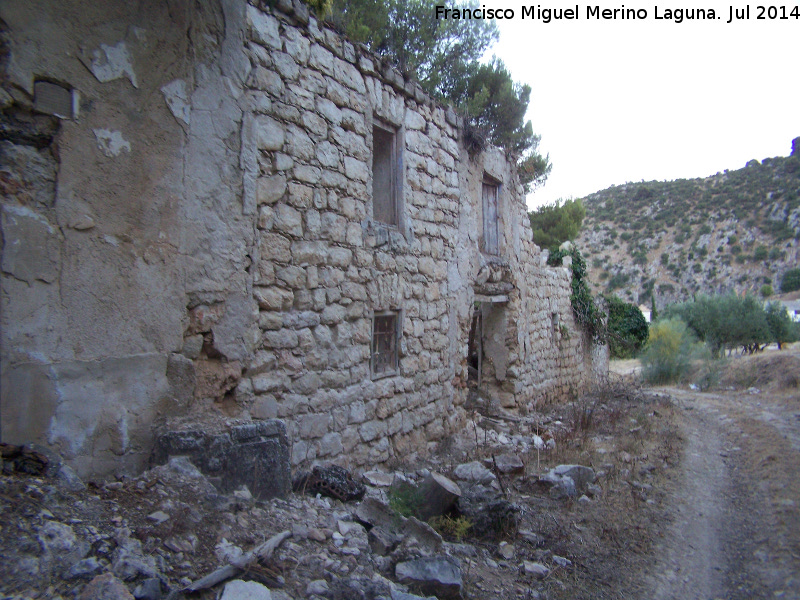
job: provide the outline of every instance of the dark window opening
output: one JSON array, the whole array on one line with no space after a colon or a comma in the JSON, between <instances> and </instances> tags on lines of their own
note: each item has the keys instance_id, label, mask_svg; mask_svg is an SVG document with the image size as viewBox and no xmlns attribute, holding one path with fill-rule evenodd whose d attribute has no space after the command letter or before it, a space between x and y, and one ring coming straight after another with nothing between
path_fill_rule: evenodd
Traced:
<instances>
[{"instance_id":1,"label":"dark window opening","mask_svg":"<svg viewBox=\"0 0 800 600\"><path fill-rule=\"evenodd\" d=\"M399 225L397 189L397 159L396 134L386 129L377 126L373 127L373 161L372 165L373 187L373 216L376 221L392 225Z\"/></svg>"},{"instance_id":2,"label":"dark window opening","mask_svg":"<svg viewBox=\"0 0 800 600\"><path fill-rule=\"evenodd\" d=\"M383 376L395 374L398 370L399 346L399 320L397 312L376 314L373 319L373 325L371 359L371 370L373 376Z\"/></svg>"},{"instance_id":3,"label":"dark window opening","mask_svg":"<svg viewBox=\"0 0 800 600\"><path fill-rule=\"evenodd\" d=\"M481 371L482 371L483 346L483 317L480 303L476 303L473 309L473 313L468 341L468 387L480 387L482 383Z\"/></svg>"}]
</instances>

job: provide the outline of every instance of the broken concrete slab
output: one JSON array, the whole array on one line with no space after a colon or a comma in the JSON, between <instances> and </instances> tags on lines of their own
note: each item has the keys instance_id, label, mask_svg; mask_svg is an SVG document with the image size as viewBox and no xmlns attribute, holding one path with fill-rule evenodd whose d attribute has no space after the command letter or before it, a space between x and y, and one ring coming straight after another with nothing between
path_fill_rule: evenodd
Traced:
<instances>
[{"instance_id":1,"label":"broken concrete slab","mask_svg":"<svg viewBox=\"0 0 800 600\"><path fill-rule=\"evenodd\" d=\"M171 456L185 456L223 492L231 493L245 485L258 500L285 496L291 488L291 475L289 459L289 445L284 422L279 419L253 422L231 427L229 431L212 433L198 429L183 431L169 431L158 436L151 463L164 464Z\"/></svg>"}]
</instances>

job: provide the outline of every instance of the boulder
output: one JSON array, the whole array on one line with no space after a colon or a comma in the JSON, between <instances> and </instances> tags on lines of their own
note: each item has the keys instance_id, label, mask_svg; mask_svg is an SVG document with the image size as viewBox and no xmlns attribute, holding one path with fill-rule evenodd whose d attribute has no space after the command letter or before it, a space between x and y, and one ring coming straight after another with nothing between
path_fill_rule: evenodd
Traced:
<instances>
[{"instance_id":1,"label":"boulder","mask_svg":"<svg viewBox=\"0 0 800 600\"><path fill-rule=\"evenodd\" d=\"M550 569L544 565L540 564L540 563L528 561L527 560L523 562L523 568L525 573L532 576L536 579L541 580L547 577L550 573Z\"/></svg>"},{"instance_id":2,"label":"boulder","mask_svg":"<svg viewBox=\"0 0 800 600\"><path fill-rule=\"evenodd\" d=\"M589 467L578 465L560 465L547 472L544 476L540 477L539 481L550 486L550 492L553 497L558 498L571 498L579 496L587 490L587 486L591 484L597 479L594 470Z\"/></svg>"},{"instance_id":3,"label":"boulder","mask_svg":"<svg viewBox=\"0 0 800 600\"><path fill-rule=\"evenodd\" d=\"M269 589L261 584L254 581L233 580L226 584L220 600L271 600L272 597Z\"/></svg>"},{"instance_id":4,"label":"boulder","mask_svg":"<svg viewBox=\"0 0 800 600\"><path fill-rule=\"evenodd\" d=\"M496 479L496 476L478 461L461 464L456 467L453 472L453 476L458 480L487 484Z\"/></svg>"},{"instance_id":5,"label":"boulder","mask_svg":"<svg viewBox=\"0 0 800 600\"><path fill-rule=\"evenodd\" d=\"M519 456L507 453L496 456L493 460L487 467L495 466L500 473L507 474L519 474L524 473L524 464Z\"/></svg>"},{"instance_id":6,"label":"boulder","mask_svg":"<svg viewBox=\"0 0 800 600\"><path fill-rule=\"evenodd\" d=\"M460 566L454 557L443 555L424 557L405 562L397 563L395 573L398 581L426 594L435 596L442 599L459 598L461 593L462 581Z\"/></svg>"},{"instance_id":7,"label":"boulder","mask_svg":"<svg viewBox=\"0 0 800 600\"><path fill-rule=\"evenodd\" d=\"M470 535L480 538L497 537L517 529L519 507L505 499L495 490L484 486L476 485L465 491L457 504L458 512L471 522Z\"/></svg>"},{"instance_id":8,"label":"boulder","mask_svg":"<svg viewBox=\"0 0 800 600\"><path fill-rule=\"evenodd\" d=\"M422 501L419 511L419 518L426 521L433 517L443 515L451 509L461 495L461 490L455 483L443 475L433 472L431 472L422 483L419 488L421 493Z\"/></svg>"},{"instance_id":9,"label":"boulder","mask_svg":"<svg viewBox=\"0 0 800 600\"><path fill-rule=\"evenodd\" d=\"M105 573L94 578L82 591L77 600L136 600L130 592L124 583L118 579L111 573Z\"/></svg>"}]
</instances>

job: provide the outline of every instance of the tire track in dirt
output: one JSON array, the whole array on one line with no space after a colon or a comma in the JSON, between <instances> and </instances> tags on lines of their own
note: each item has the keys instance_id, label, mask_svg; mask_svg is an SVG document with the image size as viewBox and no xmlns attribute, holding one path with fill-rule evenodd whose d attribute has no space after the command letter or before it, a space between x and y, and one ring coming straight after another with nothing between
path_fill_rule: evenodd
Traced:
<instances>
[{"instance_id":1,"label":"tire track in dirt","mask_svg":"<svg viewBox=\"0 0 800 600\"><path fill-rule=\"evenodd\" d=\"M792 408L797 398L771 403L765 398L755 399L746 395L719 395L692 393L671 388L670 392L683 409L683 432L685 443L680 477L670 486L667 510L672 522L663 541L656 550L656 566L649 574L649 593L641 597L655 600L800 598L800 521L797 510L800 500L800 456L793 442L800 438L800 421L793 419ZM773 418L760 418L765 412Z\"/></svg>"}]
</instances>

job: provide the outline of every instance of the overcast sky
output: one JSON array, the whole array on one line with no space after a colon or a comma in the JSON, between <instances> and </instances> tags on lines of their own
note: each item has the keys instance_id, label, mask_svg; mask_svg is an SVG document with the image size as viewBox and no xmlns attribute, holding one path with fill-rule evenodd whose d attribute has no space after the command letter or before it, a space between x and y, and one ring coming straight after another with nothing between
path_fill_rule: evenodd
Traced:
<instances>
[{"instance_id":1,"label":"overcast sky","mask_svg":"<svg viewBox=\"0 0 800 600\"><path fill-rule=\"evenodd\" d=\"M792 138L800 136L800 19L757 20L756 4L750 5L750 19L727 23L730 5L714 1L671 3L715 9L717 20L655 20L655 3L636 1L599 5L603 8L646 8L647 20L586 20L586 4L578 4L579 19L545 22L522 18L522 4L497 0L484 1L486 8L508 7L514 9L515 19L500 22L500 42L490 50L504 61L515 80L529 84L533 90L528 116L542 138L540 149L549 154L554 167L546 186L527 198L531 207L563 198L580 197L610 186L632 181L703 177L724 170L741 168L749 160L790 154ZM538 5L544 8L576 7L564 1ZM670 7L658 4L660 17Z\"/></svg>"}]
</instances>

